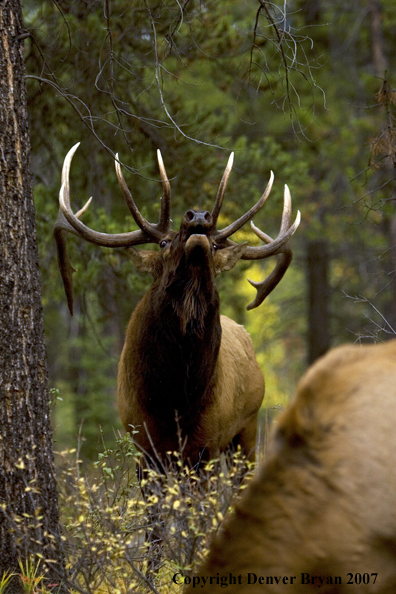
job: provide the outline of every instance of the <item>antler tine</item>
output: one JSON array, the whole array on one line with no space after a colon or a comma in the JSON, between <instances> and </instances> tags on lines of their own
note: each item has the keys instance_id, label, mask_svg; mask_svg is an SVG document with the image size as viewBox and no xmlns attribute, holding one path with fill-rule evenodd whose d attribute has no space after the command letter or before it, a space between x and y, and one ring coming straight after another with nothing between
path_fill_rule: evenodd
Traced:
<instances>
[{"instance_id":1,"label":"antler tine","mask_svg":"<svg viewBox=\"0 0 396 594\"><path fill-rule=\"evenodd\" d=\"M254 225L252 225L252 229L263 241L265 237L270 240L265 246L256 247L248 246L243 254L242 259L251 260L262 259L276 254L290 239L297 229L301 221L301 214L298 210L295 221L291 227L283 234L279 233L276 239L273 240Z\"/></svg>"},{"instance_id":2,"label":"antler tine","mask_svg":"<svg viewBox=\"0 0 396 594\"><path fill-rule=\"evenodd\" d=\"M163 191L163 196L161 199L161 209L160 220L157 228L164 232L168 231L170 227L170 210L171 190L170 183L168 179L167 175L160 150L158 148L157 155L158 163L162 181Z\"/></svg>"},{"instance_id":3,"label":"antler tine","mask_svg":"<svg viewBox=\"0 0 396 594\"><path fill-rule=\"evenodd\" d=\"M56 229L71 232L81 237L94 244L106 247L129 247L141 243L146 243L153 241L152 236L140 231L133 231L128 233L110 234L99 232L91 229L82 223L78 217L82 215L87 209L91 201L91 197L81 210L76 214L73 213L70 203L70 194L69 175L72 158L80 143L77 143L67 154L63 165L62 174L62 184L59 195L59 201L60 211L55 225Z\"/></svg>"},{"instance_id":4,"label":"antler tine","mask_svg":"<svg viewBox=\"0 0 396 594\"><path fill-rule=\"evenodd\" d=\"M118 180L120 186L127 204L135 221L142 231L159 241L163 234L158 228L158 226L151 224L142 216L135 203L131 193L126 183L122 173L118 155L117 152L115 162L115 167Z\"/></svg>"},{"instance_id":5,"label":"antler tine","mask_svg":"<svg viewBox=\"0 0 396 594\"><path fill-rule=\"evenodd\" d=\"M290 191L286 183L285 185L284 190L284 204L280 229L280 233L284 233L289 228L291 224L292 204L291 196Z\"/></svg>"},{"instance_id":6,"label":"antler tine","mask_svg":"<svg viewBox=\"0 0 396 594\"><path fill-rule=\"evenodd\" d=\"M257 203L236 221L231 224L222 230L215 233L216 240L226 239L238 230L256 214L262 208L266 201L271 191L274 179L274 175L271 170L270 178L265 191Z\"/></svg>"},{"instance_id":7,"label":"antler tine","mask_svg":"<svg viewBox=\"0 0 396 594\"><path fill-rule=\"evenodd\" d=\"M62 169L61 180L61 188L59 197L59 201L63 201L64 206L65 210L71 210L70 203L70 199L69 176L72 159L74 155L80 144L80 142L78 142L70 149L65 158Z\"/></svg>"},{"instance_id":8,"label":"antler tine","mask_svg":"<svg viewBox=\"0 0 396 594\"><path fill-rule=\"evenodd\" d=\"M292 251L290 245L290 238L294 233L299 225L301 218L300 211L298 211L296 219L293 225L291 225L291 197L289 189L285 184L284 197L284 205L280 230L276 239L274 240L262 231L251 222L251 226L256 235L268 245L260 247L247 247L242 257L246 259L255 259L258 257L263 258L271 255L276 254L277 260L275 267L271 273L261 282L256 282L249 279L250 284L256 288L257 292L255 299L246 308L250 310L259 306L280 281L283 277L292 260Z\"/></svg>"},{"instance_id":9,"label":"antler tine","mask_svg":"<svg viewBox=\"0 0 396 594\"><path fill-rule=\"evenodd\" d=\"M70 149L65 158L62 170L62 182L59 197L59 213L54 228L54 235L57 247L58 260L69 308L71 314L73 314L73 288L72 275L75 270L71 264L67 251L67 234L70 232L94 244L106 247L122 247L126 248L135 245L153 242L157 243L159 231L153 230L151 226L149 231L138 230L127 233L114 234L100 233L89 228L80 221L79 217L86 212L91 202L92 198L88 200L84 207L74 214L71 208L70 201L70 191L69 176L72 159L80 143L78 143Z\"/></svg>"},{"instance_id":10,"label":"antler tine","mask_svg":"<svg viewBox=\"0 0 396 594\"><path fill-rule=\"evenodd\" d=\"M91 196L83 207L78 211L75 214L76 217L79 218L87 211L92 201L92 196Z\"/></svg>"},{"instance_id":11,"label":"antler tine","mask_svg":"<svg viewBox=\"0 0 396 594\"><path fill-rule=\"evenodd\" d=\"M67 250L67 236L68 232L74 233L75 235L79 236L79 234L68 222L60 208L54 228L54 236L57 247L58 264L60 269L70 313L73 315L73 288L72 275L76 270L72 265ZM86 212L92 200L92 196L84 206L74 215L78 218Z\"/></svg>"},{"instance_id":12,"label":"antler tine","mask_svg":"<svg viewBox=\"0 0 396 594\"><path fill-rule=\"evenodd\" d=\"M229 157L223 176L220 183L216 197L215 203L211 215L212 213L213 228L215 228L217 223L218 216L220 212L225 192L233 165L234 156L234 152L232 152Z\"/></svg>"},{"instance_id":13,"label":"antler tine","mask_svg":"<svg viewBox=\"0 0 396 594\"><path fill-rule=\"evenodd\" d=\"M256 235L263 241L267 244L266 245L257 247L253 246L248 246L243 254L242 259L251 260L262 259L277 254L280 250L290 239L297 229L301 221L301 214L298 210L294 223L290 226L291 218L291 198L289 188L285 185L284 200L284 206L280 230L277 237L273 239L257 227L251 221L251 226Z\"/></svg>"},{"instance_id":14,"label":"antler tine","mask_svg":"<svg viewBox=\"0 0 396 594\"><path fill-rule=\"evenodd\" d=\"M246 309L249 310L253 309L259 306L272 291L283 277L292 260L292 252L290 247L287 243L284 247L284 252L277 255L277 260L274 270L261 282L256 282L249 279L247 280L252 286L256 288L257 292L255 299L248 305Z\"/></svg>"}]
</instances>

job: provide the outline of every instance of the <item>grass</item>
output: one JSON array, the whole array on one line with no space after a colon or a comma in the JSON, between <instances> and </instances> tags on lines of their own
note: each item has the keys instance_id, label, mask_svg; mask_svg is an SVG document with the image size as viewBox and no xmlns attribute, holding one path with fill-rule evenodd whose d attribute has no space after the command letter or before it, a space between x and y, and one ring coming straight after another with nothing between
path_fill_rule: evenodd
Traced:
<instances>
[{"instance_id":1,"label":"grass","mask_svg":"<svg viewBox=\"0 0 396 594\"><path fill-rule=\"evenodd\" d=\"M20 573L14 573L6 571L0 579L0 594L6 593L10 586L15 590L15 583L11 584L14 578L19 578L20 589L26 594L51 594L59 589L59 584L46 583L45 570L43 570L41 560L31 555L23 561L19 560Z\"/></svg>"}]
</instances>

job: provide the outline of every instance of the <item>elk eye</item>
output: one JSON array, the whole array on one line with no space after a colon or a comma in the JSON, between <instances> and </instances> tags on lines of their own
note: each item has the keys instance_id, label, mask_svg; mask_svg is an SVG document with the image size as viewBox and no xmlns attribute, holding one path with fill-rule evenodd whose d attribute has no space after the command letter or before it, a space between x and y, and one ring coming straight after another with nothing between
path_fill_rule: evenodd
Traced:
<instances>
[{"instance_id":1,"label":"elk eye","mask_svg":"<svg viewBox=\"0 0 396 594\"><path fill-rule=\"evenodd\" d=\"M167 240L162 240L159 245L160 245L161 248L165 248L167 246L168 242Z\"/></svg>"},{"instance_id":2,"label":"elk eye","mask_svg":"<svg viewBox=\"0 0 396 594\"><path fill-rule=\"evenodd\" d=\"M213 250L216 251L219 249L217 244L214 243L213 246Z\"/></svg>"}]
</instances>

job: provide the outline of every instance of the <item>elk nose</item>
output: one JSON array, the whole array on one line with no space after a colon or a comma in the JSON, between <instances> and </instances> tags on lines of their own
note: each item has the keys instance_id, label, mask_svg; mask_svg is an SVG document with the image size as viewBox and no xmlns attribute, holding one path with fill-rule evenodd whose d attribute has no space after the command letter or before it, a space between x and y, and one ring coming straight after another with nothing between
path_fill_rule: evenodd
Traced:
<instances>
[{"instance_id":1,"label":"elk nose","mask_svg":"<svg viewBox=\"0 0 396 594\"><path fill-rule=\"evenodd\" d=\"M211 213L208 211L199 211L189 210L185 213L184 217L187 228L190 230L197 228L203 229L199 232L203 232L211 227L212 221Z\"/></svg>"},{"instance_id":2,"label":"elk nose","mask_svg":"<svg viewBox=\"0 0 396 594\"><path fill-rule=\"evenodd\" d=\"M205 226L211 223L211 214L207 211L197 211L199 212L195 212L195 216L194 220L195 224Z\"/></svg>"}]
</instances>

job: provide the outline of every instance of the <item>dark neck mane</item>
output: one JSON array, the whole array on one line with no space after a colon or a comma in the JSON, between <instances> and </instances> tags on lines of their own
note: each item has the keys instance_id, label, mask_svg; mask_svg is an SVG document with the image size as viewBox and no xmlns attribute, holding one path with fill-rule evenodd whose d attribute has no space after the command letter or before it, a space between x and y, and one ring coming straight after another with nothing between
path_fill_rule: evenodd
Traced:
<instances>
[{"instance_id":1,"label":"dark neck mane","mask_svg":"<svg viewBox=\"0 0 396 594\"><path fill-rule=\"evenodd\" d=\"M191 274L184 284L177 282L170 284L165 292L161 291L153 284L147 295L145 329L140 346L145 364L142 369L143 387L139 394L140 400L148 412L162 417L167 421L175 418L175 410L187 421L192 415L196 416L211 398L214 371L216 366L221 339L221 331L218 293L214 283L205 283L205 276Z\"/></svg>"}]
</instances>

